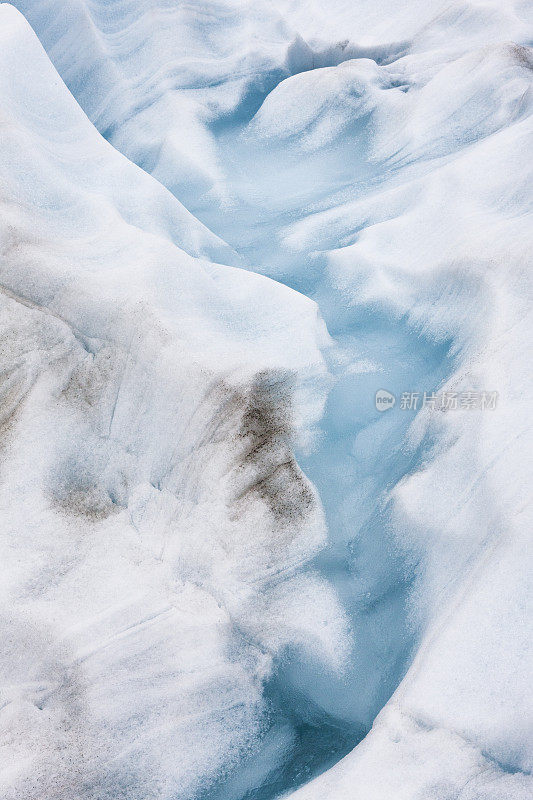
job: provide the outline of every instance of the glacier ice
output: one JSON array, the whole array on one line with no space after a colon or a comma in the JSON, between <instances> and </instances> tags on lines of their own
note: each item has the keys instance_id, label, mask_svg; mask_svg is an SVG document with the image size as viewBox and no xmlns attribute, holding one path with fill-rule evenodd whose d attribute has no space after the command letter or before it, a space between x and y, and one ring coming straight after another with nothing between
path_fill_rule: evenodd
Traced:
<instances>
[{"instance_id":1,"label":"glacier ice","mask_svg":"<svg viewBox=\"0 0 533 800\"><path fill-rule=\"evenodd\" d=\"M531 528L530 317L532 83L531 10L523 0L394 2L289 0L195 0L190 1L18 0L0 5L0 326L0 495L2 584L1 794L12 800L267 800L281 795L300 800L527 800L532 792ZM401 408L400 393L498 391L494 410ZM381 414L373 401L379 388L396 393L395 407Z\"/></svg>"}]
</instances>

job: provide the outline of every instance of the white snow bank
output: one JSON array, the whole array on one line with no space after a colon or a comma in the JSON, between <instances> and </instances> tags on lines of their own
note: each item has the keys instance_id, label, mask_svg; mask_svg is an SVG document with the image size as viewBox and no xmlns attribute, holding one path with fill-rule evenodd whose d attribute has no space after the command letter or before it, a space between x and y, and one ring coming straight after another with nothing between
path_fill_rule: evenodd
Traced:
<instances>
[{"instance_id":1,"label":"white snow bank","mask_svg":"<svg viewBox=\"0 0 533 800\"><path fill-rule=\"evenodd\" d=\"M143 172L118 154L96 131L63 83L22 16L10 5L2 3L2 24L0 28L1 86L4 124L10 126L12 138L20 150L24 147L29 155L23 172L16 169L18 152L12 153L6 140L1 156L4 164L12 163L13 182L21 202L28 202L30 198L45 210L69 203L86 209L83 216L97 225L112 223L113 215L118 212L128 224L170 240L193 256L205 256L223 263L238 263L238 258L226 244L211 233L167 191ZM81 233L80 220L76 214L63 214L64 236ZM48 195L39 198L40 190ZM50 197L55 189L57 197Z\"/></svg>"},{"instance_id":2,"label":"white snow bank","mask_svg":"<svg viewBox=\"0 0 533 800\"><path fill-rule=\"evenodd\" d=\"M319 347L329 341L314 302L266 278L193 258L169 240L221 254L226 249L187 215L164 189L102 141L61 83L26 21L11 6L0 6L0 166L2 193L0 199L0 495L2 583L1 795L6 798L105 798L190 797L205 789L244 752L260 744L269 724L263 688L278 654L288 646L304 652L309 660L341 669L346 635L344 616L332 588L308 566L326 538L320 500L293 457L293 443L309 441L324 401L327 374ZM278 737L284 747L293 735L288 725Z\"/></svg>"}]
</instances>

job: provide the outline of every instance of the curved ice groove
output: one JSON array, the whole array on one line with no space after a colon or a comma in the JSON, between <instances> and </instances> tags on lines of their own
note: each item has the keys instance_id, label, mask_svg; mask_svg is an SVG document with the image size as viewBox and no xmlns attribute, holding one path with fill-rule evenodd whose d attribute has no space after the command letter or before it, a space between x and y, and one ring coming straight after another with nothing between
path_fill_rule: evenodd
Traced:
<instances>
[{"instance_id":1,"label":"curved ice groove","mask_svg":"<svg viewBox=\"0 0 533 800\"><path fill-rule=\"evenodd\" d=\"M413 3L377 15L373 3L343 5L280 3L155 4L148 10L131 1L119 6L19 2L75 96L109 140L171 189L190 210L255 268L316 299L336 345L322 347L335 378L316 447L302 449L298 461L319 491L328 524L328 547L291 556L245 565L236 581L222 550L197 554L187 540L180 564L191 584L210 594L229 615L240 669L260 683L269 713L261 720L245 702L240 734L218 766L219 782L193 788L196 797L225 800L270 798L304 783L349 751L374 724L363 745L294 796L344 798L427 797L436 785L443 797L526 798L531 787L520 687L528 686L527 670L515 671L528 641L521 608L528 595L527 573L520 562L524 524L508 507L525 508L528 482L509 480L527 445L527 403L518 395L526 380L518 345L527 335L527 175L522 155L531 139L531 54L524 45L531 39L523 4ZM274 515L306 504L312 493L286 449L286 427L280 420L279 372L248 377L230 390L232 412L226 422L226 384L190 397L193 426L178 434L185 442L168 467L129 499L132 523L162 562L175 558L165 532L171 519L186 540L204 523L194 519L215 487L225 487L237 509L250 494ZM262 626L292 606L294 591L309 603L314 592L329 606L329 625L337 619L331 582L350 620L352 639L348 670L337 674L305 649L307 622L283 638ZM498 389L507 406L491 415L465 411L442 415L395 408L380 415L373 403L378 389L420 392ZM67 9L76 31L89 8L91 24L83 57L74 56L59 16ZM98 517L107 501L85 490L56 497L58 503L86 507ZM91 790L137 792L149 773L140 771L128 788L120 776ZM280 503L276 487L280 468L282 483L296 476L296 490ZM210 772L197 745L189 754L191 770ZM237 292L233 291L223 313L233 325ZM268 466L257 475L256 455L266 446ZM256 593L245 596L257 572L265 576ZM262 671L259 654L274 658L275 669ZM274 591L265 607L257 601L265 586ZM275 575L288 580L289 590L268 584ZM176 492L187 511L165 505ZM230 737L214 723L223 750ZM115 423L118 393L113 401L109 431ZM490 585L499 585L498 603L491 597ZM256 520L250 508L236 519ZM250 51L250 30L261 31ZM214 418L203 433L201 417ZM149 617L165 618L166 606ZM300 566L308 583L297 583ZM335 649L335 636L321 646ZM161 406L162 426L170 410Z\"/></svg>"}]
</instances>

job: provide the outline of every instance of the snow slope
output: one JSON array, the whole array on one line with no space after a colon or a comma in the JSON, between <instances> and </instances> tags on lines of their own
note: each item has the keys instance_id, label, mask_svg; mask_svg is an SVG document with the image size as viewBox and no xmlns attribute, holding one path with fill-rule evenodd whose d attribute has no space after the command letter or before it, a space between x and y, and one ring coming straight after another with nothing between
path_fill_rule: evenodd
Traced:
<instances>
[{"instance_id":1,"label":"snow slope","mask_svg":"<svg viewBox=\"0 0 533 800\"><path fill-rule=\"evenodd\" d=\"M313 2L309 0L122 3L19 0L15 5L27 17L67 87L62 84L24 18L7 4L0 7L3 239L5 448L1 507L18 510L4 531L9 641L3 744L15 766L4 773L5 795L100 798L266 799L282 795L309 800L525 800L533 793L531 678L531 270L532 14L526 2ZM401 408L402 392L498 392L494 409ZM396 394L395 407L381 414L373 401L378 388Z\"/></svg>"},{"instance_id":2,"label":"snow slope","mask_svg":"<svg viewBox=\"0 0 533 800\"><path fill-rule=\"evenodd\" d=\"M293 458L292 443L307 444L323 404L326 382L320 347L328 339L313 302L265 278L194 258L168 240L179 236L178 223L166 235L170 217L182 222L184 210L154 182L102 141L57 76L28 24L11 6L1 6L0 93L4 99L1 132L2 459L0 497L4 578L2 585L2 798L194 796L264 738L282 752L291 748L293 725L265 701L262 690L279 652L291 645L311 660L341 669L347 624L332 589L308 564L326 540L320 500ZM217 240L195 223L208 248ZM136 190L135 198L120 191L121 184Z\"/></svg>"}]
</instances>

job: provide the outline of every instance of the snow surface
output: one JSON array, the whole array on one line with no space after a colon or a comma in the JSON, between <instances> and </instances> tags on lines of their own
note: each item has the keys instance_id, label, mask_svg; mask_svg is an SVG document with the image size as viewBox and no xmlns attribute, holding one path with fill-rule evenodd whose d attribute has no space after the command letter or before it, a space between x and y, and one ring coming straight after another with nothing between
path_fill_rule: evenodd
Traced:
<instances>
[{"instance_id":1,"label":"snow surface","mask_svg":"<svg viewBox=\"0 0 533 800\"><path fill-rule=\"evenodd\" d=\"M267 800L282 795L301 800L523 800L533 795L531 484L531 251L533 16L527 2L319 0L157 0L19 0L0 6L0 480L2 636L0 706L0 795L8 800ZM498 391L495 410L375 409L377 391Z\"/></svg>"}]
</instances>

